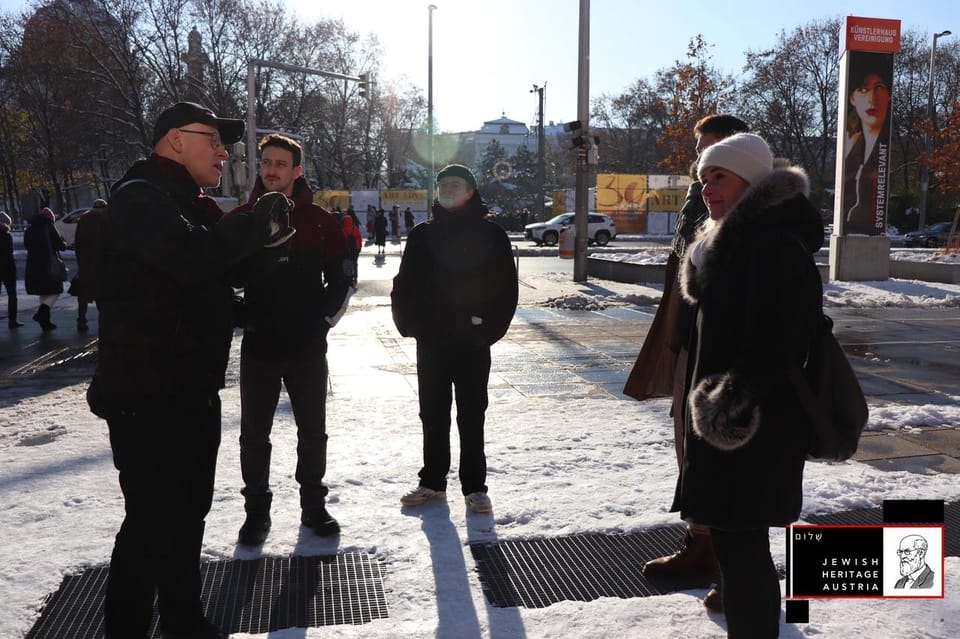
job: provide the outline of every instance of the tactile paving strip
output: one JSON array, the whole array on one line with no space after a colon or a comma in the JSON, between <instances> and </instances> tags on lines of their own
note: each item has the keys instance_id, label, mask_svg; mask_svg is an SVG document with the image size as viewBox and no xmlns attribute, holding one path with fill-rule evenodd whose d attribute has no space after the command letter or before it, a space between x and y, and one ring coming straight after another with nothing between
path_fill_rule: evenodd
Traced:
<instances>
[{"instance_id":1,"label":"tactile paving strip","mask_svg":"<svg viewBox=\"0 0 960 639\"><path fill-rule=\"evenodd\" d=\"M226 631L259 634L286 628L365 623L388 616L379 563L364 553L345 553L332 556L265 557L255 560L231 560L207 562L201 565L202 597L208 618ZM102 605L108 568L101 565L64 578L60 588L48 600L39 619L25 639L99 639L103 636ZM156 612L149 636L159 639Z\"/></svg>"}]
</instances>

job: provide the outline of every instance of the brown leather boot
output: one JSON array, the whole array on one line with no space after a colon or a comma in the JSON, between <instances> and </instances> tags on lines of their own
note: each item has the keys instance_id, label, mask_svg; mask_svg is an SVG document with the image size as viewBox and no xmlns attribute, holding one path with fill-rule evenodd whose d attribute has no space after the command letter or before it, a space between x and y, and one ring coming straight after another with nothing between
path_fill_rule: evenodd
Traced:
<instances>
[{"instance_id":1,"label":"brown leather boot","mask_svg":"<svg viewBox=\"0 0 960 639\"><path fill-rule=\"evenodd\" d=\"M719 569L709 533L694 533L688 528L680 542L680 549L674 554L658 558L646 563L642 572L645 577L660 586L676 589L707 587L718 581Z\"/></svg>"},{"instance_id":2,"label":"brown leather boot","mask_svg":"<svg viewBox=\"0 0 960 639\"><path fill-rule=\"evenodd\" d=\"M711 611L721 613L723 612L723 607L721 587L719 583L715 583L709 590L703 599L703 603L706 608Z\"/></svg>"}]
</instances>

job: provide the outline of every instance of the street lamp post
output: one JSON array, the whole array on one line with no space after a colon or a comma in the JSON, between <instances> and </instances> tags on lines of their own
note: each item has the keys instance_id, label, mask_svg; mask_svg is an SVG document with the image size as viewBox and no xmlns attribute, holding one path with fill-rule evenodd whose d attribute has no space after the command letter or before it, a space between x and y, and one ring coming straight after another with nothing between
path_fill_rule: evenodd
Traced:
<instances>
[{"instance_id":1,"label":"street lamp post","mask_svg":"<svg viewBox=\"0 0 960 639\"><path fill-rule=\"evenodd\" d=\"M427 218L432 218L432 205L435 189L434 182L436 173L435 166L434 139L433 104L433 30L432 26L433 22L432 17L433 11L437 9L436 5L430 4L428 7L429 23L428 36L428 119L429 165L429 174L427 196Z\"/></svg>"},{"instance_id":2,"label":"street lamp post","mask_svg":"<svg viewBox=\"0 0 960 639\"><path fill-rule=\"evenodd\" d=\"M544 212L544 202L545 196L544 192L545 178L545 151L544 128L544 94L545 88L534 84L531 93L536 92L539 98L538 103L538 121L537 128L538 150L538 157L536 181L536 189L537 201L535 209L536 221L542 221L545 219Z\"/></svg>"},{"instance_id":3,"label":"street lamp post","mask_svg":"<svg viewBox=\"0 0 960 639\"><path fill-rule=\"evenodd\" d=\"M918 226L918 230L924 230L925 224L929 178L929 160L932 148L931 131L936 128L934 98L935 59L936 45L938 38L951 35L951 30L946 30L933 35L930 57L928 85L928 95L927 108L928 128L924 134L924 149L926 160L921 166Z\"/></svg>"},{"instance_id":4,"label":"street lamp post","mask_svg":"<svg viewBox=\"0 0 960 639\"><path fill-rule=\"evenodd\" d=\"M588 206L589 146L591 138L589 114L589 68L590 0L580 0L579 6L578 53L578 85L577 116L582 125L587 142L577 152L575 211L575 225L576 233L574 263L574 282L587 282L586 261Z\"/></svg>"}]
</instances>

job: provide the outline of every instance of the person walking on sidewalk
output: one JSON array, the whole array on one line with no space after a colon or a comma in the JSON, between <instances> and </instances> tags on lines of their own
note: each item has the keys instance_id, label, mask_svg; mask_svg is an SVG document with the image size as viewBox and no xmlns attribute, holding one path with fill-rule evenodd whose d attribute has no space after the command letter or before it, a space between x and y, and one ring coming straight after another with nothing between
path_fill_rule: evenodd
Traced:
<instances>
[{"instance_id":1,"label":"person walking on sidewalk","mask_svg":"<svg viewBox=\"0 0 960 639\"><path fill-rule=\"evenodd\" d=\"M297 429L297 463L295 476L300 486L301 523L319 536L339 534L340 524L326 511L325 502L329 489L323 484L327 454L326 414L327 366L327 334L346 310L352 265L341 226L327 210L313 203L313 193L302 175L302 148L294 139L272 133L259 141L260 173L248 202L231 212L228 217L252 210L259 196L267 191L282 193L296 203L288 223L298 231L288 245L289 258L271 269L262 269L258 255L244 265L242 280L244 284L243 338L241 348L240 379L241 404L240 457L246 515L237 540L244 545L261 545L270 531L272 495L269 483L271 455L270 435L282 385L286 387Z\"/></svg>"},{"instance_id":2,"label":"person walking on sidewalk","mask_svg":"<svg viewBox=\"0 0 960 639\"><path fill-rule=\"evenodd\" d=\"M356 225L354 217L347 215L343 218L342 226L347 246L347 251L352 263L352 269L351 284L355 290L357 286L358 270L358 260L363 244L363 239L359 229Z\"/></svg>"},{"instance_id":3,"label":"person walking on sidewalk","mask_svg":"<svg viewBox=\"0 0 960 639\"><path fill-rule=\"evenodd\" d=\"M375 243L378 248L378 255L382 255L385 254L385 245L387 233L387 219L383 210L384 209L378 209L375 214L373 224L375 240Z\"/></svg>"},{"instance_id":4,"label":"person walking on sidewalk","mask_svg":"<svg viewBox=\"0 0 960 639\"><path fill-rule=\"evenodd\" d=\"M125 515L113 548L103 610L106 639L141 639L148 636L156 599L162 639L224 639L228 636L205 618L201 598L200 558L206 515L211 507L221 428L220 390L223 386L233 332L233 291L228 273L245 257L290 238L285 218L290 204L282 194L264 195L251 212L222 221L219 206L200 189L219 185L226 145L242 139L244 121L217 117L208 107L183 101L161 112L153 131L153 154L135 163L113 188L100 241L96 294L99 313L99 348L96 370L86 398L93 413L107 420L111 449L125 503Z\"/></svg>"},{"instance_id":5,"label":"person walking on sidewalk","mask_svg":"<svg viewBox=\"0 0 960 639\"><path fill-rule=\"evenodd\" d=\"M89 304L95 301L97 257L99 243L100 229L103 219L103 214L107 205L106 201L98 198L93 203L91 209L81 215L77 223L75 242L75 252L77 264L77 273L71 282L69 293L77 297L78 310L77 321L77 331L83 333L88 330L87 311Z\"/></svg>"},{"instance_id":6,"label":"person walking on sidewalk","mask_svg":"<svg viewBox=\"0 0 960 639\"><path fill-rule=\"evenodd\" d=\"M393 318L400 335L417 339L417 363L419 406L423 432L423 461L418 488L400 498L403 506L417 506L434 499L444 499L450 465L451 389L455 389L460 448L459 477L468 510L480 513L491 512L492 504L487 494L484 431L491 346L504 336L510 325L518 302L518 281L509 239L502 229L486 219L487 208L482 202L473 173L466 166L451 164L437 173L438 195L431 220L412 228L391 293Z\"/></svg>"},{"instance_id":7,"label":"person walking on sidewalk","mask_svg":"<svg viewBox=\"0 0 960 639\"><path fill-rule=\"evenodd\" d=\"M58 328L51 320L52 309L57 299L64 289L63 284L66 278L66 268L60 256L60 251L67 249L66 243L54 225L56 217L51 209L45 208L31 217L29 226L24 233L24 245L27 251L27 259L24 277L26 292L31 295L38 295L40 304L33 318L45 332Z\"/></svg>"},{"instance_id":8,"label":"person walking on sidewalk","mask_svg":"<svg viewBox=\"0 0 960 639\"><path fill-rule=\"evenodd\" d=\"M678 467L683 465L683 429L685 386L689 339L695 317L695 308L683 299L678 285L679 267L688 247L709 217L694 162L692 169L694 181L689 187L685 202L677 218L671 254L668 259L663 297L624 392L638 399L672 394L673 402L670 413L673 419ZM710 539L709 527L689 524L677 552L648 562L643 568L643 575L661 586L678 589L718 584L719 570ZM698 156L711 145L734 134L748 131L747 124L733 115L714 114L698 120L693 130ZM722 611L722 598L718 585L712 585L703 602L711 610Z\"/></svg>"},{"instance_id":9,"label":"person walking on sidewalk","mask_svg":"<svg viewBox=\"0 0 960 639\"><path fill-rule=\"evenodd\" d=\"M673 507L685 521L709 527L712 544L720 569L723 607L730 639L778 637L780 608L779 578L769 548L769 527L784 527L798 518L802 503L802 476L810 438L809 425L787 375L791 363L801 367L822 320L822 281L812 256L823 243L823 223L818 210L808 199L809 182L801 168L774 168L774 158L766 142L757 135L742 132L713 144L699 156L698 171L710 217L701 238L688 249L682 266L680 284L685 299L696 307L695 329L690 345L689 381L684 422L684 455Z\"/></svg>"},{"instance_id":10,"label":"person walking on sidewalk","mask_svg":"<svg viewBox=\"0 0 960 639\"><path fill-rule=\"evenodd\" d=\"M389 214L390 233L393 238L400 239L400 210L398 205L394 203Z\"/></svg>"},{"instance_id":11,"label":"person walking on sidewalk","mask_svg":"<svg viewBox=\"0 0 960 639\"><path fill-rule=\"evenodd\" d=\"M13 241L11 232L12 220L5 211L0 211L0 284L6 291L8 298L8 328L13 329L24 326L17 321L18 305L16 286L17 274L13 251Z\"/></svg>"}]
</instances>

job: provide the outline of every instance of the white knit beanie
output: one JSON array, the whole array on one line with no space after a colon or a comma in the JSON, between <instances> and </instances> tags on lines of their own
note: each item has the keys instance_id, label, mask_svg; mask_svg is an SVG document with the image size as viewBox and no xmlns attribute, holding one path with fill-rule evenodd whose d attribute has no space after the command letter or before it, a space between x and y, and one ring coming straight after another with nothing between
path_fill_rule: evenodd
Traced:
<instances>
[{"instance_id":1,"label":"white knit beanie","mask_svg":"<svg viewBox=\"0 0 960 639\"><path fill-rule=\"evenodd\" d=\"M773 155L764 139L754 133L739 133L723 139L709 146L700 156L698 163L698 176L701 180L706 168L711 166L724 168L744 179L748 183L753 183L773 170Z\"/></svg>"}]
</instances>

